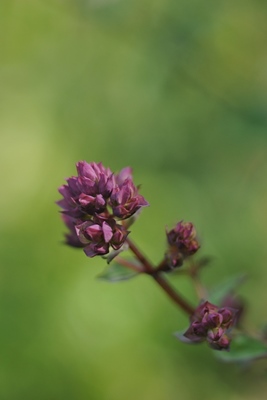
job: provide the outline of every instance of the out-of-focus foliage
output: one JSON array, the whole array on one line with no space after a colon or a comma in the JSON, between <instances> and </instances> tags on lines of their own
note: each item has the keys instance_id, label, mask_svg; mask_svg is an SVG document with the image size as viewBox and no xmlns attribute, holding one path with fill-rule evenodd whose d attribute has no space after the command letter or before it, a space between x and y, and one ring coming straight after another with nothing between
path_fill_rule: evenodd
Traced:
<instances>
[{"instance_id":1,"label":"out-of-focus foliage","mask_svg":"<svg viewBox=\"0 0 267 400\"><path fill-rule=\"evenodd\" d=\"M104 260L86 258L83 252L62 246L63 228L54 201L60 197L56 190L70 174L75 174L75 161L101 161L116 171L127 165L133 166L135 182L142 184L141 192L150 203L131 230L131 234L154 262L160 261L165 244L165 227L170 228L181 219L195 223L202 242L201 252L215 257L204 273L205 283L214 286L229 275L245 272L249 278L240 291L249 303L246 323L259 328L266 319L267 149L267 47L267 3L259 0L240 1L182 0L1 0L0 7L1 57L0 61L1 189L1 329L0 398L6 400L81 400L214 399L246 400L266 397L266 361L260 361L250 370L240 373L234 365L219 364L206 346L187 346L177 341L171 333L186 327L189 322L145 275L126 282L110 284L94 279L104 268ZM186 297L196 300L191 287L183 277L174 281Z\"/></svg>"}]
</instances>

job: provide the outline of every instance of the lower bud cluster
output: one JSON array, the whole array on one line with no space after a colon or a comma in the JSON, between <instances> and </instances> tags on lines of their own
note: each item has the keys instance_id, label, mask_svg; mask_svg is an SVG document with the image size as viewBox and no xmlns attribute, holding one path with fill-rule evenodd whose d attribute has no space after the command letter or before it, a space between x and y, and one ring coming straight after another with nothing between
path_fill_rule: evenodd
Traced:
<instances>
[{"instance_id":1,"label":"lower bud cluster","mask_svg":"<svg viewBox=\"0 0 267 400\"><path fill-rule=\"evenodd\" d=\"M205 341L209 344L209 346L216 350L229 350L230 343L231 339L229 333L235 322L236 314L238 310L231 309L226 307L220 308L206 301L197 308L191 318L191 324L187 331L183 335L192 342L199 343Z\"/></svg>"}]
</instances>

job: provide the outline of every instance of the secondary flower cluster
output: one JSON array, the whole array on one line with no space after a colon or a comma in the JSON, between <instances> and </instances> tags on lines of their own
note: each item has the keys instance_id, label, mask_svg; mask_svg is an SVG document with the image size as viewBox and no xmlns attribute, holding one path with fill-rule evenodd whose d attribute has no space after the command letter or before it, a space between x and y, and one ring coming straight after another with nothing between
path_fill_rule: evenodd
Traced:
<instances>
[{"instance_id":1,"label":"secondary flower cluster","mask_svg":"<svg viewBox=\"0 0 267 400\"><path fill-rule=\"evenodd\" d=\"M231 340L228 334L229 330L235 323L236 315L238 310L226 307L220 308L206 301L197 308L191 318L191 324L187 331L183 335L192 342L199 343L206 340L208 342L209 346L216 350L228 350Z\"/></svg>"},{"instance_id":2,"label":"secondary flower cluster","mask_svg":"<svg viewBox=\"0 0 267 400\"><path fill-rule=\"evenodd\" d=\"M62 208L63 220L70 231L66 236L66 243L75 247L83 247L85 254L89 257L93 257L97 255L104 255L108 253L111 247L117 251L124 243L129 232L123 225L123 221L129 218L134 214L142 207L148 205L147 201L138 193L138 189L134 184L132 178L132 172L130 167L122 169L119 174L112 173L110 169L103 166L102 163L89 163L81 161L76 164L78 176L71 177L66 180L67 184L60 186L59 191L63 198L56 203Z\"/></svg>"},{"instance_id":3,"label":"secondary flower cluster","mask_svg":"<svg viewBox=\"0 0 267 400\"><path fill-rule=\"evenodd\" d=\"M196 236L196 232L195 228L193 224L189 222L186 223L180 220L174 228L167 233L168 249L166 255L167 260L170 267L177 267L183 265L183 260L189 256L194 254L198 250L200 246L197 240Z\"/></svg>"}]
</instances>

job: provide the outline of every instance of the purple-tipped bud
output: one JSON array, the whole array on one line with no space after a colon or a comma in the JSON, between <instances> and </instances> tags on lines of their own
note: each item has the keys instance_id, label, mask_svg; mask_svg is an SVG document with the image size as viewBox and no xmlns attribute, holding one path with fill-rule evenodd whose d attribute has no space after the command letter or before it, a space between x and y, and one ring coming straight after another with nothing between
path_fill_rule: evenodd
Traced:
<instances>
[{"instance_id":1,"label":"purple-tipped bud","mask_svg":"<svg viewBox=\"0 0 267 400\"><path fill-rule=\"evenodd\" d=\"M129 232L124 229L120 225L116 224L113 228L112 234L113 232L112 238L111 242L110 240L111 245L114 250L119 250L122 246L124 243Z\"/></svg>"},{"instance_id":2,"label":"purple-tipped bud","mask_svg":"<svg viewBox=\"0 0 267 400\"><path fill-rule=\"evenodd\" d=\"M112 208L114 215L119 218L124 219L131 217L135 213L142 207L148 206L148 202L138 193L138 189L133 183L130 168L124 168L115 178L117 184L112 193L110 199L110 204Z\"/></svg>"},{"instance_id":3,"label":"purple-tipped bud","mask_svg":"<svg viewBox=\"0 0 267 400\"><path fill-rule=\"evenodd\" d=\"M220 309L220 308L206 301L199 306L191 317L191 324L187 331L185 332L184 336L194 342L200 342L207 340L208 344L214 349L221 350L225 349L226 351L229 347L230 343L230 338L226 334L230 328L234 325L235 319L236 310L230 309L226 307Z\"/></svg>"},{"instance_id":4,"label":"purple-tipped bud","mask_svg":"<svg viewBox=\"0 0 267 400\"><path fill-rule=\"evenodd\" d=\"M89 257L93 257L97 255L104 255L108 253L110 246L117 251L124 243L128 234L128 232L121 226L117 224L115 220L111 219L107 220L96 218L94 220L86 221L76 226L76 230L78 238L84 246L84 250L85 254Z\"/></svg>"},{"instance_id":5,"label":"purple-tipped bud","mask_svg":"<svg viewBox=\"0 0 267 400\"><path fill-rule=\"evenodd\" d=\"M122 169L115 177L116 182L118 186L121 186L127 178L128 179L133 180L132 173L132 168L128 167L126 167Z\"/></svg>"},{"instance_id":6,"label":"purple-tipped bud","mask_svg":"<svg viewBox=\"0 0 267 400\"><path fill-rule=\"evenodd\" d=\"M223 318L221 314L210 312L212 313L208 313L202 318L202 322L207 328L211 328L211 329L221 325Z\"/></svg>"},{"instance_id":7,"label":"purple-tipped bud","mask_svg":"<svg viewBox=\"0 0 267 400\"><path fill-rule=\"evenodd\" d=\"M190 340L191 342L198 343L203 342L205 339L207 331L206 329L200 322L196 321L194 322L192 322L192 323L188 329L184 334L183 336Z\"/></svg>"},{"instance_id":8,"label":"purple-tipped bud","mask_svg":"<svg viewBox=\"0 0 267 400\"><path fill-rule=\"evenodd\" d=\"M180 221L171 231L167 232L167 239L170 246L174 246L178 248L183 255L192 255L198 250L200 246L196 238L196 231L194 226L191 222L187 223Z\"/></svg>"},{"instance_id":9,"label":"purple-tipped bud","mask_svg":"<svg viewBox=\"0 0 267 400\"><path fill-rule=\"evenodd\" d=\"M64 198L56 202L63 209L63 213L73 218L79 218L83 216L83 213L77 200L79 198L80 192L77 185L77 178L73 177L74 178L69 178L67 181L67 185L62 185L58 190L59 192L63 197Z\"/></svg>"},{"instance_id":10,"label":"purple-tipped bud","mask_svg":"<svg viewBox=\"0 0 267 400\"><path fill-rule=\"evenodd\" d=\"M74 218L84 218L88 215L93 215L96 213L101 213L105 211L107 205L107 201L115 185L114 177L109 168L105 168L101 163L91 163L89 164L83 161L77 163L77 168L78 176L67 179L67 185L60 186L59 191L64 198L56 203L62 208L64 213Z\"/></svg>"},{"instance_id":11,"label":"purple-tipped bud","mask_svg":"<svg viewBox=\"0 0 267 400\"><path fill-rule=\"evenodd\" d=\"M193 322L191 326L192 328L193 333L198 336L203 337L207 336L206 335L206 330L207 332L205 325L200 322L194 321L196 322Z\"/></svg>"},{"instance_id":12,"label":"purple-tipped bud","mask_svg":"<svg viewBox=\"0 0 267 400\"><path fill-rule=\"evenodd\" d=\"M200 246L196 238L196 231L194 226L191 222L187 223L181 221L171 230L166 232L168 244L168 250L166 254L166 258L167 258L171 267L177 267L182 265L185 258L194 254L198 250Z\"/></svg>"},{"instance_id":13,"label":"purple-tipped bud","mask_svg":"<svg viewBox=\"0 0 267 400\"><path fill-rule=\"evenodd\" d=\"M212 349L217 350L224 350L228 351L230 347L230 345L231 339L225 334L224 334L216 341L207 339L209 345Z\"/></svg>"},{"instance_id":14,"label":"purple-tipped bud","mask_svg":"<svg viewBox=\"0 0 267 400\"><path fill-rule=\"evenodd\" d=\"M65 234L65 243L73 247L75 247L79 248L84 247L84 246L79 239L77 235L75 227L76 221L77 220L68 216L69 215L62 214L62 217L65 224L68 227L69 231L69 232Z\"/></svg>"},{"instance_id":15,"label":"purple-tipped bud","mask_svg":"<svg viewBox=\"0 0 267 400\"><path fill-rule=\"evenodd\" d=\"M78 200L81 206L88 209L89 208L91 208L93 210L104 210L105 208L106 202L102 194L97 194L96 196L92 196L82 193L81 193Z\"/></svg>"},{"instance_id":16,"label":"purple-tipped bud","mask_svg":"<svg viewBox=\"0 0 267 400\"><path fill-rule=\"evenodd\" d=\"M236 315L232 313L234 312L232 311L228 308L222 308L218 310L219 315L222 317L222 322L226 327L229 323L230 325L232 321L235 316ZM238 310L235 310L235 314L236 312Z\"/></svg>"},{"instance_id":17,"label":"purple-tipped bud","mask_svg":"<svg viewBox=\"0 0 267 400\"><path fill-rule=\"evenodd\" d=\"M232 294L228 294L223 300L221 305L225 308L229 308L236 311L235 318L235 325L239 327L242 322L242 320L245 310L246 312L246 305L244 301L241 297Z\"/></svg>"},{"instance_id":18,"label":"purple-tipped bud","mask_svg":"<svg viewBox=\"0 0 267 400\"><path fill-rule=\"evenodd\" d=\"M109 197L113 189L114 185L114 179L113 174L109 168L105 168L101 163L95 163L93 162L89 164L85 161L77 162L77 170L79 178L78 178L80 185L81 183L81 188L85 187L90 193L95 195L100 194L105 198Z\"/></svg>"},{"instance_id":19,"label":"purple-tipped bud","mask_svg":"<svg viewBox=\"0 0 267 400\"><path fill-rule=\"evenodd\" d=\"M215 342L219 340L224 333L224 329L220 327L216 327L213 329L208 330L207 335L207 337L208 341L212 342L215 341Z\"/></svg>"}]
</instances>

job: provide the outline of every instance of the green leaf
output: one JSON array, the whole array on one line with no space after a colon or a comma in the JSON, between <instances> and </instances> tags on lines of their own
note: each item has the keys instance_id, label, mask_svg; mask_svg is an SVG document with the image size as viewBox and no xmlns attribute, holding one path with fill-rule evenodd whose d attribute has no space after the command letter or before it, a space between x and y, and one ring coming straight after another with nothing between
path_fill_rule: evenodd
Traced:
<instances>
[{"instance_id":1,"label":"green leaf","mask_svg":"<svg viewBox=\"0 0 267 400\"><path fill-rule=\"evenodd\" d=\"M102 257L105 259L106 259L108 264L110 264L112 260L116 257L122 252L127 250L129 246L128 247L128 243L124 243L122 247L121 248L117 250L113 250L108 253L109 254Z\"/></svg>"},{"instance_id":2,"label":"green leaf","mask_svg":"<svg viewBox=\"0 0 267 400\"><path fill-rule=\"evenodd\" d=\"M209 301L214 304L219 305L220 305L225 297L230 294L233 294L236 289L245 280L245 276L244 274L240 275L234 276L221 283L210 291L209 297Z\"/></svg>"},{"instance_id":3,"label":"green leaf","mask_svg":"<svg viewBox=\"0 0 267 400\"><path fill-rule=\"evenodd\" d=\"M98 276L98 280L99 279L111 282L117 282L130 279L138 275L138 272L136 272L115 262L114 262L110 264L102 274Z\"/></svg>"},{"instance_id":4,"label":"green leaf","mask_svg":"<svg viewBox=\"0 0 267 400\"><path fill-rule=\"evenodd\" d=\"M187 329L182 330L184 331L178 331L174 333L174 336L180 341L187 344L193 344L193 345L201 343L199 342L201 341L196 342L198 341L193 341L185 337L184 334L185 333Z\"/></svg>"},{"instance_id":5,"label":"green leaf","mask_svg":"<svg viewBox=\"0 0 267 400\"><path fill-rule=\"evenodd\" d=\"M248 336L250 335L241 334L232 339L229 352L223 351L216 351L216 357L222 361L231 363L232 362L242 363L243 362L250 362L262 358L267 357L267 345L258 339Z\"/></svg>"},{"instance_id":6,"label":"green leaf","mask_svg":"<svg viewBox=\"0 0 267 400\"><path fill-rule=\"evenodd\" d=\"M141 208L134 213L131 217L126 220L124 220L124 226L127 230L131 225L135 224L134 223L139 217L142 210Z\"/></svg>"}]
</instances>

